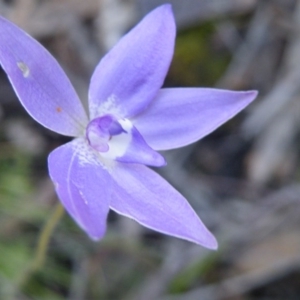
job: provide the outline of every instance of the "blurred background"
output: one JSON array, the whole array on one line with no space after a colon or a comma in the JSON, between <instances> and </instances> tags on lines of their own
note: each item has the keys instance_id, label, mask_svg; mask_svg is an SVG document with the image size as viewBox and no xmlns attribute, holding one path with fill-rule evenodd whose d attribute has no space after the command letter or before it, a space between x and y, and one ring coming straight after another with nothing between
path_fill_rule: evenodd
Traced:
<instances>
[{"instance_id":1,"label":"blurred background","mask_svg":"<svg viewBox=\"0 0 300 300\"><path fill-rule=\"evenodd\" d=\"M40 231L52 211L57 199L47 173L47 156L50 151L69 140L43 128L29 117L18 101L4 73L0 69L0 299L4 299L137 300L247 300L300 299L300 56L300 0L172 0L178 28L175 53L165 86L215 87L238 90L256 89L260 91L258 99L239 115L196 144L180 149L163 153L169 166L156 170L188 199L203 221L216 236L220 244L219 251L209 251L197 245L153 232L121 216L110 213L107 236L101 241L95 244L81 231L69 216L65 215L51 238L45 265L20 287L18 279L33 258ZM86 101L90 75L101 57L150 10L165 2L158 0L0 0L0 14L13 21L42 43L56 58L69 76L82 100Z\"/></svg>"}]
</instances>

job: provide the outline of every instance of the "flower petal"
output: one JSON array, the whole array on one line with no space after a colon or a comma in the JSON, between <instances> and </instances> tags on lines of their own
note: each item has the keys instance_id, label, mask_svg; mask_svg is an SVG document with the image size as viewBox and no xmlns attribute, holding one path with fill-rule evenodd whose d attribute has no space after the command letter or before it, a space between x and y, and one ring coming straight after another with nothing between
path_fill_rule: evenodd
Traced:
<instances>
[{"instance_id":1,"label":"flower petal","mask_svg":"<svg viewBox=\"0 0 300 300\"><path fill-rule=\"evenodd\" d=\"M80 134L88 121L83 107L75 91L66 75L53 57L35 40L15 25L0 16L0 63L7 74L12 85L20 101L30 115L37 121L44 126L63 135L76 136Z\"/></svg>"},{"instance_id":2,"label":"flower petal","mask_svg":"<svg viewBox=\"0 0 300 300\"><path fill-rule=\"evenodd\" d=\"M108 120L108 116L103 116L105 117L94 119L89 125L87 131L87 136L91 147L100 152L102 157L108 159L126 163L134 163L147 164L145 165L160 167L166 165L166 162L162 155L152 149L145 141L141 135L128 119L121 119L116 122L112 122L109 126L114 125L113 131L117 134L111 136L107 142L108 151L104 148L105 144L102 144L104 134L100 132L105 128L101 128L101 122L104 118ZM116 126L118 123L119 127Z\"/></svg>"},{"instance_id":3,"label":"flower petal","mask_svg":"<svg viewBox=\"0 0 300 300\"><path fill-rule=\"evenodd\" d=\"M152 170L142 165L136 165L124 166L124 164L119 164L112 173L112 176L115 181L114 191L111 200L110 207L117 212L133 219L145 226L154 230L200 244L205 247L212 249L217 249L217 244L216 240L201 221L184 197L180 194L162 178Z\"/></svg>"},{"instance_id":4,"label":"flower petal","mask_svg":"<svg viewBox=\"0 0 300 300\"><path fill-rule=\"evenodd\" d=\"M82 139L77 139L58 148L51 152L48 159L49 173L51 178L54 183L57 193L62 203L70 215L72 216L82 229L86 231L91 238L96 240L102 238L105 233L107 216L109 209L109 204L111 196L111 177L106 169L102 165L90 149Z\"/></svg>"},{"instance_id":5,"label":"flower petal","mask_svg":"<svg viewBox=\"0 0 300 300\"><path fill-rule=\"evenodd\" d=\"M131 135L131 138L126 148L125 152L122 156L116 157L117 161L128 163L137 163L144 164L157 167L165 166L166 162L162 155L152 149L145 141L141 135L135 127L127 128L122 124L124 129L127 129L128 131L127 135ZM111 139L111 143L115 140ZM122 133L123 135L126 133Z\"/></svg>"},{"instance_id":6,"label":"flower petal","mask_svg":"<svg viewBox=\"0 0 300 300\"><path fill-rule=\"evenodd\" d=\"M204 88L168 88L161 90L156 98L145 111L132 120L133 123L142 135L148 144L155 150L166 150L181 147L197 141L207 135L234 116L254 100L257 95L256 91L237 92L233 91Z\"/></svg>"},{"instance_id":7,"label":"flower petal","mask_svg":"<svg viewBox=\"0 0 300 300\"><path fill-rule=\"evenodd\" d=\"M89 94L90 114L92 119L102 115L110 113L118 117L129 117L134 115L143 110L155 96L162 85L170 64L174 49L175 31L175 24L171 6L167 4L157 8L147 15L140 23L121 39L119 43L101 60L92 77Z\"/></svg>"}]
</instances>

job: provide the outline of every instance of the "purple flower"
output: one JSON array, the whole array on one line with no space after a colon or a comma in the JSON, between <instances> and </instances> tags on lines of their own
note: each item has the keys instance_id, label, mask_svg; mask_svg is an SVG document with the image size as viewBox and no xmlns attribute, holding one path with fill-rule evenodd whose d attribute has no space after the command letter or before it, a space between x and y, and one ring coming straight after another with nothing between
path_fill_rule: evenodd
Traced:
<instances>
[{"instance_id":1,"label":"purple flower","mask_svg":"<svg viewBox=\"0 0 300 300\"><path fill-rule=\"evenodd\" d=\"M105 233L107 216L110 209L130 218L151 229L200 244L208 248L217 249L217 243L214 237L206 228L184 197L157 174L144 165L159 167L165 165L165 160L157 151L181 147L194 142L207 135L247 106L258 94L254 91L240 92L203 88L161 88L173 55L175 35L175 23L170 5L164 5L152 11L115 46L99 63L91 79L89 91L89 114L85 111L68 78L55 60L39 43L13 24L0 17L0 61L21 103L34 119L47 128L63 135L74 137L72 141L54 150L49 156L49 172L57 193L66 210L92 239L99 240Z\"/></svg>"}]
</instances>

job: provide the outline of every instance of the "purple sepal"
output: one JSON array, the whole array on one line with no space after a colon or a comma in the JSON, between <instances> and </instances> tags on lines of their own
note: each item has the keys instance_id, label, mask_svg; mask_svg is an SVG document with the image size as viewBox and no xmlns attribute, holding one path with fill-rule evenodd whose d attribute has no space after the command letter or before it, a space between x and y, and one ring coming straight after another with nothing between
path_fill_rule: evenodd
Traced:
<instances>
[{"instance_id":1,"label":"purple sepal","mask_svg":"<svg viewBox=\"0 0 300 300\"><path fill-rule=\"evenodd\" d=\"M144 112L134 118L132 121L146 141L154 150L166 150L181 147L193 143L207 135L237 114L254 100L257 95L257 91L248 91L242 92L225 90L208 88L167 88L159 91L158 95Z\"/></svg>"},{"instance_id":2,"label":"purple sepal","mask_svg":"<svg viewBox=\"0 0 300 300\"><path fill-rule=\"evenodd\" d=\"M106 221L109 209L109 204L112 192L111 177L107 170L83 139L77 139L60 147L51 152L48 159L49 174L55 186L56 191L62 203L67 211L79 225L92 239L97 240L104 236L106 229Z\"/></svg>"},{"instance_id":3,"label":"purple sepal","mask_svg":"<svg viewBox=\"0 0 300 300\"><path fill-rule=\"evenodd\" d=\"M88 122L86 113L74 89L66 75L57 62L47 50L35 40L15 25L4 18L0 17L0 63L7 74L12 85L20 101L27 111L34 119L47 128L64 135L71 136L78 136L82 134Z\"/></svg>"},{"instance_id":4,"label":"purple sepal","mask_svg":"<svg viewBox=\"0 0 300 300\"><path fill-rule=\"evenodd\" d=\"M217 242L215 238L205 226L184 197L159 175L150 169L142 165L131 165L129 169L125 164L119 164L112 173L113 178L115 182L110 207L118 213L133 219L145 226L156 231L190 241L211 249L217 249Z\"/></svg>"},{"instance_id":5,"label":"purple sepal","mask_svg":"<svg viewBox=\"0 0 300 300\"><path fill-rule=\"evenodd\" d=\"M150 13L136 26L123 37L109 53L105 55L98 65L92 77L89 92L89 103L91 119L110 113L117 114L119 118L128 118L144 110L154 98L161 87L163 83L168 70L173 55L176 29L172 9L170 3L157 8Z\"/></svg>"}]
</instances>

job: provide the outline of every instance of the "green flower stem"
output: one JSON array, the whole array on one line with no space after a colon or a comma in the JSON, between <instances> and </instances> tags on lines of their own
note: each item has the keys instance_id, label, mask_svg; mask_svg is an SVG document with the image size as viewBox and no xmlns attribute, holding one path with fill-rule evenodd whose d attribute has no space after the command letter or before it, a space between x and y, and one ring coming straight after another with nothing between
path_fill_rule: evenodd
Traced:
<instances>
[{"instance_id":1,"label":"green flower stem","mask_svg":"<svg viewBox=\"0 0 300 300\"><path fill-rule=\"evenodd\" d=\"M57 203L52 214L44 226L44 227L41 232L38 242L36 250L36 254L31 266L32 272L35 272L39 270L43 265L45 261L46 256L50 238L56 226L62 217L64 213L64 209L62 205L59 203Z\"/></svg>"},{"instance_id":2,"label":"green flower stem","mask_svg":"<svg viewBox=\"0 0 300 300\"><path fill-rule=\"evenodd\" d=\"M34 258L31 264L25 270L17 281L17 290L21 290L24 285L28 282L32 275L43 267L45 261L48 248L51 236L55 228L59 221L62 217L64 213L64 208L59 202L55 207L53 212L50 217L45 224L40 234L38 241Z\"/></svg>"}]
</instances>

